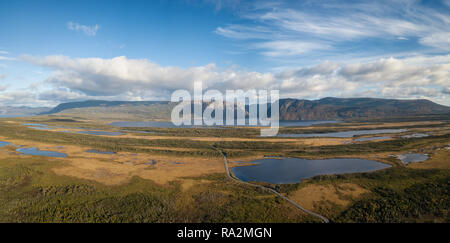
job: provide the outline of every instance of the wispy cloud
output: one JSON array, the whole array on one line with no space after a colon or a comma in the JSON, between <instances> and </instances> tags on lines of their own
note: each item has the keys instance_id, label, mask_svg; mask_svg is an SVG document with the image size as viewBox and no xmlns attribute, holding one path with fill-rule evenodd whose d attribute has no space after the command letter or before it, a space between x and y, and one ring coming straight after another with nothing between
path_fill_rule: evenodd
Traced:
<instances>
[{"instance_id":1,"label":"wispy cloud","mask_svg":"<svg viewBox=\"0 0 450 243\"><path fill-rule=\"evenodd\" d=\"M424 45L431 46L439 49L446 50L450 50L450 31L448 32L440 32L434 33L430 35L424 37L420 39L420 43Z\"/></svg>"},{"instance_id":2,"label":"wispy cloud","mask_svg":"<svg viewBox=\"0 0 450 243\"><path fill-rule=\"evenodd\" d=\"M0 60L17 60L15 58L11 57L4 56L0 56Z\"/></svg>"},{"instance_id":3,"label":"wispy cloud","mask_svg":"<svg viewBox=\"0 0 450 243\"><path fill-rule=\"evenodd\" d=\"M294 56L306 53L315 50L320 50L329 49L330 47L329 45L325 44L309 42L291 41L287 41L281 40L279 41L271 41L260 43L255 44L254 47L266 50L261 53L267 56Z\"/></svg>"},{"instance_id":4,"label":"wispy cloud","mask_svg":"<svg viewBox=\"0 0 450 243\"><path fill-rule=\"evenodd\" d=\"M0 92L5 91L8 87L8 85L2 84L0 84ZM0 80L4 79L6 76L5 74L0 74Z\"/></svg>"},{"instance_id":5,"label":"wispy cloud","mask_svg":"<svg viewBox=\"0 0 450 243\"><path fill-rule=\"evenodd\" d=\"M231 23L216 28L215 33L230 39L241 40L261 39L268 40L272 43L316 43L317 47L321 47L325 50L332 48L336 50L346 45L353 45L364 46L366 41L380 40L387 41L406 41L410 44L414 42L420 45L440 51L450 50L450 17L449 12L444 5L449 5L450 0L443 1L443 8L431 8L421 5L420 1L404 0L397 1L378 1L374 2L360 1L350 3L327 1L306 1L302 2L280 1L275 7L258 3L252 8L248 8L239 16L245 21L238 24ZM274 52L279 54L278 45L267 44L259 46L263 55L273 56ZM305 52L289 52L293 55ZM311 52L321 48L310 48ZM370 44L368 48L378 48ZM269 50L272 46L273 50Z\"/></svg>"},{"instance_id":6,"label":"wispy cloud","mask_svg":"<svg viewBox=\"0 0 450 243\"><path fill-rule=\"evenodd\" d=\"M95 36L100 27L98 24L91 26L84 25L74 22L71 21L67 23L67 28L70 30L76 31L80 31L89 36Z\"/></svg>"}]
</instances>

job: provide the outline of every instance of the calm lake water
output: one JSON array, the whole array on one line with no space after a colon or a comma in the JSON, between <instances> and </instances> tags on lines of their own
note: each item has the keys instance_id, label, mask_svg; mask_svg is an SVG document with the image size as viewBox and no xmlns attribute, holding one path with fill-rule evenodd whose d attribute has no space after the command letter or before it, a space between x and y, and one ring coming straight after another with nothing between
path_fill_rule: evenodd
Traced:
<instances>
[{"instance_id":1,"label":"calm lake water","mask_svg":"<svg viewBox=\"0 0 450 243\"><path fill-rule=\"evenodd\" d=\"M280 134L277 136L282 137L306 137L304 138L313 137L330 137L345 138L349 138L358 135L369 135L378 134L395 133L407 132L407 129L376 129L374 130L363 130L345 131L341 132L323 133L301 134Z\"/></svg>"},{"instance_id":2,"label":"calm lake water","mask_svg":"<svg viewBox=\"0 0 450 243\"><path fill-rule=\"evenodd\" d=\"M428 155L424 154L421 154L410 153L406 154L402 154L397 156L405 165L410 163L421 162L422 162L428 159L429 158Z\"/></svg>"},{"instance_id":3,"label":"calm lake water","mask_svg":"<svg viewBox=\"0 0 450 243\"><path fill-rule=\"evenodd\" d=\"M415 134L411 134L402 136L402 138L416 138L427 137L430 135L423 133L413 133Z\"/></svg>"},{"instance_id":4,"label":"calm lake water","mask_svg":"<svg viewBox=\"0 0 450 243\"><path fill-rule=\"evenodd\" d=\"M66 157L68 156L64 153L62 153L51 151L40 150L36 148L18 148L20 149L15 150L23 154L28 155L46 156L49 157Z\"/></svg>"},{"instance_id":5,"label":"calm lake water","mask_svg":"<svg viewBox=\"0 0 450 243\"><path fill-rule=\"evenodd\" d=\"M282 159L265 159L252 161L257 163L258 165L234 167L231 170L236 177L244 181L260 181L277 184L297 183L304 179L319 175L338 174L364 172L370 172L390 167L390 165L384 164L376 161L360 159L335 159L311 160L296 158L284 158Z\"/></svg>"},{"instance_id":6,"label":"calm lake water","mask_svg":"<svg viewBox=\"0 0 450 243\"><path fill-rule=\"evenodd\" d=\"M39 127L45 127L49 126L45 124L32 123L23 124L26 126Z\"/></svg>"},{"instance_id":7,"label":"calm lake water","mask_svg":"<svg viewBox=\"0 0 450 243\"><path fill-rule=\"evenodd\" d=\"M3 146L11 145L11 143L2 141L0 141L0 147L5 147Z\"/></svg>"},{"instance_id":8,"label":"calm lake water","mask_svg":"<svg viewBox=\"0 0 450 243\"><path fill-rule=\"evenodd\" d=\"M357 138L353 140L356 142L369 141L380 140L385 139L389 139L392 137L382 136L380 137L369 137Z\"/></svg>"},{"instance_id":9,"label":"calm lake water","mask_svg":"<svg viewBox=\"0 0 450 243\"><path fill-rule=\"evenodd\" d=\"M135 122L125 121L122 121L118 122L113 122L108 125L119 127L144 127L167 128L208 128L208 126L176 126L171 122L146 121L139 121ZM340 121L280 121L279 125L283 127L296 126L310 126L320 124L334 123L338 123ZM224 127L228 127L226 126L224 125ZM219 127L221 126L217 126L215 127Z\"/></svg>"},{"instance_id":10,"label":"calm lake water","mask_svg":"<svg viewBox=\"0 0 450 243\"><path fill-rule=\"evenodd\" d=\"M53 130L53 128L47 127L33 126L28 126L28 128L31 128L37 130Z\"/></svg>"},{"instance_id":11,"label":"calm lake water","mask_svg":"<svg viewBox=\"0 0 450 243\"><path fill-rule=\"evenodd\" d=\"M44 124L30 123L26 124L23 124L29 128L37 130L51 130L54 128L47 126L49 125Z\"/></svg>"}]
</instances>

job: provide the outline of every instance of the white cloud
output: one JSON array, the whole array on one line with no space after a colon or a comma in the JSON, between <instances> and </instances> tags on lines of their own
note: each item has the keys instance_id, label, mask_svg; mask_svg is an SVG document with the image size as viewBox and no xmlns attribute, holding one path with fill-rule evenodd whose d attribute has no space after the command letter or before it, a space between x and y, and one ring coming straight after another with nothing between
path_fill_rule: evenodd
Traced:
<instances>
[{"instance_id":1,"label":"white cloud","mask_svg":"<svg viewBox=\"0 0 450 243\"><path fill-rule=\"evenodd\" d=\"M0 61L3 60L15 60L15 58L4 56L0 56Z\"/></svg>"},{"instance_id":2,"label":"white cloud","mask_svg":"<svg viewBox=\"0 0 450 243\"><path fill-rule=\"evenodd\" d=\"M83 25L78 23L72 22L71 21L67 23L67 27L69 30L80 31L89 36L95 36L100 27L98 24L96 24L92 26Z\"/></svg>"},{"instance_id":3,"label":"white cloud","mask_svg":"<svg viewBox=\"0 0 450 243\"><path fill-rule=\"evenodd\" d=\"M110 59L94 58L81 58L75 59L63 56L51 56L40 58L27 56L21 57L27 62L52 69L53 73L45 81L54 88L39 93L35 98L45 103L60 101L95 99L118 100L168 100L172 92L177 89L185 89L192 90L194 81L203 81L205 89L217 89L223 91L227 89L279 89L282 97L302 98L315 99L329 96L342 97L358 97L367 96L384 98L426 98L439 102L448 102L448 87L450 87L450 55L433 57L427 56L418 56L400 59L396 58L383 58L366 62L352 63L324 62L314 66L288 69L274 73L251 72L234 68L226 69L221 69L212 64L197 67L185 68L162 66L145 59L129 59L125 57L118 57Z\"/></svg>"},{"instance_id":4,"label":"white cloud","mask_svg":"<svg viewBox=\"0 0 450 243\"><path fill-rule=\"evenodd\" d=\"M450 32L437 32L439 33L434 33L428 36L421 38L419 41L421 44L434 47L445 50L450 50Z\"/></svg>"},{"instance_id":5,"label":"white cloud","mask_svg":"<svg viewBox=\"0 0 450 243\"><path fill-rule=\"evenodd\" d=\"M10 105L15 106L19 105L32 106L39 106L43 103L37 99L37 98L36 94L30 91L22 90L18 91L8 91L0 93L0 104L2 104L2 106L6 106Z\"/></svg>"},{"instance_id":6,"label":"white cloud","mask_svg":"<svg viewBox=\"0 0 450 243\"><path fill-rule=\"evenodd\" d=\"M9 52L1 50L0 49L0 54L3 55L8 55L9 53Z\"/></svg>"},{"instance_id":7,"label":"white cloud","mask_svg":"<svg viewBox=\"0 0 450 243\"><path fill-rule=\"evenodd\" d=\"M271 39L273 35L272 30L268 28L260 26L253 27L255 26L250 27L241 25L230 25L228 26L223 28L221 27L217 27L215 31L214 30L215 33L223 36L228 38L239 39Z\"/></svg>"},{"instance_id":8,"label":"white cloud","mask_svg":"<svg viewBox=\"0 0 450 243\"><path fill-rule=\"evenodd\" d=\"M313 50L320 50L329 49L330 45L309 42L291 41L270 41L256 44L254 46L261 49L264 49L263 54L267 56L294 56L306 53Z\"/></svg>"},{"instance_id":9,"label":"white cloud","mask_svg":"<svg viewBox=\"0 0 450 243\"><path fill-rule=\"evenodd\" d=\"M171 67L164 67L144 59L128 59L122 56L110 59L93 58L73 59L63 56L50 56L42 58L37 58L24 55L23 59L34 64L54 69L53 73L46 81L57 87L62 88L66 88L93 96L112 96L123 95L129 92L137 98L162 97L167 98L175 89L192 89L194 81L205 81L204 87L227 87L227 84L240 86L248 88L251 85L257 87L264 87L273 77L269 74L247 72L231 69L221 70L213 64L203 66L187 68Z\"/></svg>"},{"instance_id":10,"label":"white cloud","mask_svg":"<svg viewBox=\"0 0 450 243\"><path fill-rule=\"evenodd\" d=\"M446 87L442 89L442 93L445 94L450 95L450 87Z\"/></svg>"},{"instance_id":11,"label":"white cloud","mask_svg":"<svg viewBox=\"0 0 450 243\"><path fill-rule=\"evenodd\" d=\"M443 0L443 2L446 6L450 8L450 0Z\"/></svg>"},{"instance_id":12,"label":"white cloud","mask_svg":"<svg viewBox=\"0 0 450 243\"><path fill-rule=\"evenodd\" d=\"M450 63L430 65L426 63L419 65L408 64L408 61L394 58L388 58L369 63L364 63L350 64L342 67L339 74L345 77L349 80L359 82L381 82L384 84L397 85L401 84L410 86L415 85L440 85L444 86L446 85L450 86Z\"/></svg>"}]
</instances>

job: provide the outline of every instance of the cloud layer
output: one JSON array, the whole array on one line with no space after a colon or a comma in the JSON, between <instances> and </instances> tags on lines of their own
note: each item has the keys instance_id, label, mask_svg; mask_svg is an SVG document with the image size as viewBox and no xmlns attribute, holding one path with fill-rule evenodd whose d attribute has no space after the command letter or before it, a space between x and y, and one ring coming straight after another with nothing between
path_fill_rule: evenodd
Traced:
<instances>
[{"instance_id":1,"label":"cloud layer","mask_svg":"<svg viewBox=\"0 0 450 243\"><path fill-rule=\"evenodd\" d=\"M217 89L221 91L228 89L279 89L282 97L304 98L313 99L330 96L343 97L359 97L363 96L393 98L426 98L442 103L449 104L450 71L450 54L434 57L420 56L402 59L392 58L383 58L368 62L350 63L324 62L314 66L289 69L274 73L253 72L231 68L227 69L218 68L215 64L186 68L163 66L145 59L129 59L123 56L110 59L94 58L79 58L75 59L64 56L53 56L41 57L23 56L22 60L38 66L52 70L51 75L43 82L51 88L32 95L23 93L5 92L0 97L0 101L16 99L21 95L26 99L35 99L42 103L90 99L127 100L169 100L172 92L178 89L192 90L194 81L202 81L205 89Z\"/></svg>"}]
</instances>

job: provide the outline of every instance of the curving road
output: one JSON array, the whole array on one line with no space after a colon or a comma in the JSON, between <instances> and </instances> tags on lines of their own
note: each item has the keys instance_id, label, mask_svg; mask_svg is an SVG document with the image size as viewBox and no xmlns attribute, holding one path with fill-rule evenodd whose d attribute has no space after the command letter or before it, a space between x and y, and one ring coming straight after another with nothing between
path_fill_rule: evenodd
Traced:
<instances>
[{"instance_id":1,"label":"curving road","mask_svg":"<svg viewBox=\"0 0 450 243\"><path fill-rule=\"evenodd\" d=\"M325 223L329 223L329 220L323 216L316 213L310 211L302 207L298 204L292 200L276 191L276 190L259 185L246 182L240 180L231 175L228 164L227 156L226 155L222 150L214 148L217 150L223 155L224 159L225 168L228 178L239 183L251 186L260 188L268 191L285 200L290 203L294 206L308 214L318 218L323 222Z\"/></svg>"}]
</instances>

